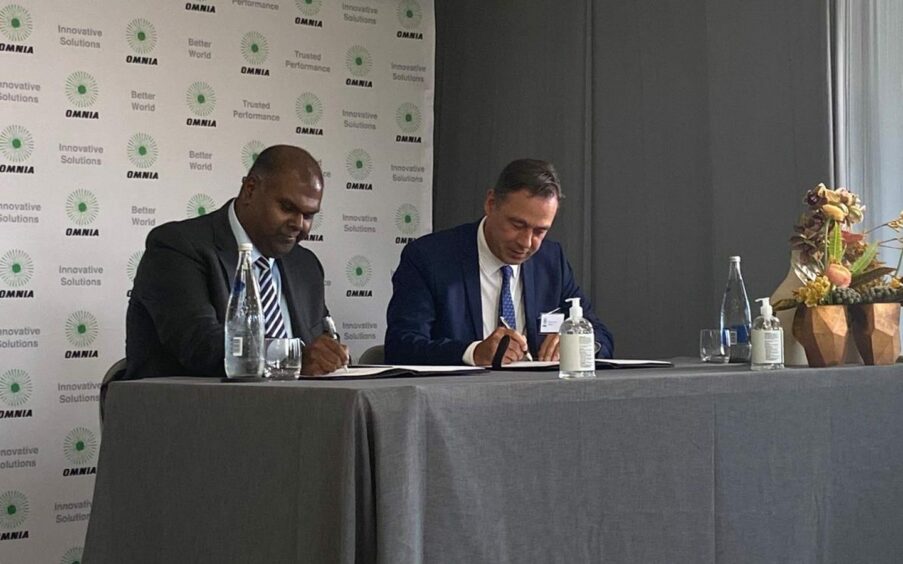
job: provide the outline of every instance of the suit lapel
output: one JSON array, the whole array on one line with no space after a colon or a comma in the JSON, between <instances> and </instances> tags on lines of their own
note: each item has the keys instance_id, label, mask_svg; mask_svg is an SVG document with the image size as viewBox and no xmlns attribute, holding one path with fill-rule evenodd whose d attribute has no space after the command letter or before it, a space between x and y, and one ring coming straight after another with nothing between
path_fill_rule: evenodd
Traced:
<instances>
[{"instance_id":1,"label":"suit lapel","mask_svg":"<svg viewBox=\"0 0 903 564\"><path fill-rule=\"evenodd\" d=\"M525 317L525 330L527 335L528 345L531 351L534 355L538 354L539 342L539 335L537 335L537 320L540 312L537 311L535 277L535 268L532 260L528 260L522 265L523 285L523 293Z\"/></svg>"},{"instance_id":2,"label":"suit lapel","mask_svg":"<svg viewBox=\"0 0 903 564\"><path fill-rule=\"evenodd\" d=\"M293 335L300 338L306 342L310 342L312 336L307 334L307 328L301 320L299 316L299 312L303 311L304 306L298 294L293 287L292 280L296 283L304 279L304 273L296 261L291 259L291 253L285 257L276 260L281 276L281 289L288 305L289 314L292 327Z\"/></svg>"},{"instance_id":3,"label":"suit lapel","mask_svg":"<svg viewBox=\"0 0 903 564\"><path fill-rule=\"evenodd\" d=\"M214 213L219 215L213 225L214 233L214 239L218 257L222 268L222 274L226 282L224 287L231 288L231 281L237 268L238 252L238 247L229 222L228 210L234 200L230 199L225 205Z\"/></svg>"},{"instance_id":4,"label":"suit lapel","mask_svg":"<svg viewBox=\"0 0 903 564\"><path fill-rule=\"evenodd\" d=\"M472 224L467 237L462 238L463 247L461 251L462 263L461 268L464 278L468 308L470 315L475 339L479 340L484 339L482 323L482 304L479 265L479 259L477 247L477 230L480 223Z\"/></svg>"}]
</instances>

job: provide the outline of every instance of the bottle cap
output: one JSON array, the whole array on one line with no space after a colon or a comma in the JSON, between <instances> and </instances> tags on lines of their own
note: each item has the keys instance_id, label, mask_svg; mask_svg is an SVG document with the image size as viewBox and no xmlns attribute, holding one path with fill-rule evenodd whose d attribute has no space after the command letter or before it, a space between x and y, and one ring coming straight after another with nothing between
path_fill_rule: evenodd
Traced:
<instances>
[{"instance_id":1,"label":"bottle cap","mask_svg":"<svg viewBox=\"0 0 903 564\"><path fill-rule=\"evenodd\" d=\"M760 298L755 301L761 302L760 311L761 315L766 318L773 317L773 309L770 303L770 297L766 297L764 298Z\"/></svg>"},{"instance_id":2,"label":"bottle cap","mask_svg":"<svg viewBox=\"0 0 903 564\"><path fill-rule=\"evenodd\" d=\"M730 256L729 258L730 262L735 263L733 262L740 263L741 261L741 257L739 256Z\"/></svg>"},{"instance_id":3,"label":"bottle cap","mask_svg":"<svg viewBox=\"0 0 903 564\"><path fill-rule=\"evenodd\" d=\"M239 251L242 252L251 252L254 246L250 243L241 243L239 246Z\"/></svg>"},{"instance_id":4,"label":"bottle cap","mask_svg":"<svg viewBox=\"0 0 903 564\"><path fill-rule=\"evenodd\" d=\"M566 301L571 302L570 313L570 320L577 320L582 319L583 315L583 311L580 302L580 297L567 299Z\"/></svg>"}]
</instances>

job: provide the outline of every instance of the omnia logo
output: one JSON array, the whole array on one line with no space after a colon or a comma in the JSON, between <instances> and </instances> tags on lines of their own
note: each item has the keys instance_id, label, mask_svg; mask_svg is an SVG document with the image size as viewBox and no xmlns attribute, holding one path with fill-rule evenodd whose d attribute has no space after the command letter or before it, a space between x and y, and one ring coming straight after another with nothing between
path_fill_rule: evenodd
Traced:
<instances>
[{"instance_id":1,"label":"omnia logo","mask_svg":"<svg viewBox=\"0 0 903 564\"><path fill-rule=\"evenodd\" d=\"M153 137L144 133L135 133L129 140L127 146L127 152L129 160L134 166L140 169L147 169L153 166L157 159L158 155L158 145ZM127 178L132 179L143 179L156 180L160 178L156 171L148 170L131 170L127 172Z\"/></svg>"},{"instance_id":2,"label":"omnia logo","mask_svg":"<svg viewBox=\"0 0 903 564\"><path fill-rule=\"evenodd\" d=\"M137 18L132 20L128 25L126 31L126 39L130 47L138 55L127 55L126 60L127 63L148 65L158 65L157 58L149 55L155 48L157 41L157 33L153 24L148 20L141 18Z\"/></svg>"},{"instance_id":3,"label":"omnia logo","mask_svg":"<svg viewBox=\"0 0 903 564\"><path fill-rule=\"evenodd\" d=\"M87 190L79 189L70 193L67 198L65 207L67 215L72 222L80 226L85 226L93 223L99 212L99 204L94 194ZM95 237L99 236L99 229L88 229L66 228L66 236L91 236Z\"/></svg>"},{"instance_id":4,"label":"omnia logo","mask_svg":"<svg viewBox=\"0 0 903 564\"><path fill-rule=\"evenodd\" d=\"M96 468L92 466L88 466L95 458L97 452L98 442L95 433L84 427L76 427L69 432L65 438L63 446L63 452L67 460L76 467L72 468L65 468L63 471L63 477L73 476L90 475L96 474Z\"/></svg>"},{"instance_id":5,"label":"omnia logo","mask_svg":"<svg viewBox=\"0 0 903 564\"><path fill-rule=\"evenodd\" d=\"M270 76L269 69L257 67L267 60L269 51L268 43L265 37L261 34L255 31L247 32L242 38L241 43L241 49L242 55L248 64L253 66L241 66L241 73L244 74L262 76Z\"/></svg>"},{"instance_id":6,"label":"omnia logo","mask_svg":"<svg viewBox=\"0 0 903 564\"><path fill-rule=\"evenodd\" d=\"M205 82L195 82L190 85L186 91L186 103L189 109L194 115L203 118L213 113L216 103L216 95L214 90L210 85ZM191 126L212 127L216 127L216 119L205 119L188 118L185 124Z\"/></svg>"},{"instance_id":7,"label":"omnia logo","mask_svg":"<svg viewBox=\"0 0 903 564\"><path fill-rule=\"evenodd\" d=\"M368 50L361 46L357 45L350 47L346 53L346 67L354 77L364 77L368 75L372 68L373 62L372 56ZM361 78L348 78L345 85L361 87L372 88L372 81Z\"/></svg>"},{"instance_id":8,"label":"omnia logo","mask_svg":"<svg viewBox=\"0 0 903 564\"><path fill-rule=\"evenodd\" d=\"M408 134L413 134L419 130L422 122L422 116L419 107L410 103L403 103L398 108L396 112L396 122L399 128L404 132ZM421 137L418 135L396 135L396 142L421 143Z\"/></svg>"},{"instance_id":9,"label":"omnia logo","mask_svg":"<svg viewBox=\"0 0 903 564\"><path fill-rule=\"evenodd\" d=\"M395 217L395 223L398 230L406 236L402 237L396 237L395 244L405 244L415 239L413 236L418 230L420 221L420 215L418 209L414 206L410 204L403 204L396 210Z\"/></svg>"},{"instance_id":10,"label":"omnia logo","mask_svg":"<svg viewBox=\"0 0 903 564\"><path fill-rule=\"evenodd\" d=\"M84 358L98 358L98 350L87 350L94 342L99 332L99 325L95 317L90 313L83 310L79 310L69 315L65 324L65 334L67 339L72 346L86 350L69 350L65 351L65 359Z\"/></svg>"},{"instance_id":11,"label":"omnia logo","mask_svg":"<svg viewBox=\"0 0 903 564\"><path fill-rule=\"evenodd\" d=\"M365 180L369 175L372 170L372 159L366 151L362 149L353 149L346 157L346 168L350 176L357 180ZM346 189L353 189L372 190L372 184L354 183L350 182L346 184Z\"/></svg>"},{"instance_id":12,"label":"omnia logo","mask_svg":"<svg viewBox=\"0 0 903 564\"><path fill-rule=\"evenodd\" d=\"M367 285L371 278L372 274L372 267L369 259L361 255L357 255L348 260L346 264L346 276L349 282L357 288L361 288ZM346 290L346 297L372 297L372 290Z\"/></svg>"},{"instance_id":13,"label":"omnia logo","mask_svg":"<svg viewBox=\"0 0 903 564\"><path fill-rule=\"evenodd\" d=\"M197 2L185 2L185 10L189 11L205 13L216 13L216 6L208 3Z\"/></svg>"},{"instance_id":14,"label":"omnia logo","mask_svg":"<svg viewBox=\"0 0 903 564\"><path fill-rule=\"evenodd\" d=\"M323 132L322 128L315 127L321 121L323 114L323 105L319 97L310 92L303 92L296 100L295 106L297 118L306 126L300 126L296 128L296 133L301 134L322 136Z\"/></svg>"},{"instance_id":15,"label":"omnia logo","mask_svg":"<svg viewBox=\"0 0 903 564\"><path fill-rule=\"evenodd\" d=\"M32 18L28 10L17 4L9 4L0 10L0 33L5 38L12 43L0 42L0 53L34 54L33 46L29 45L18 44L28 39L33 29L33 25Z\"/></svg>"},{"instance_id":16,"label":"omnia logo","mask_svg":"<svg viewBox=\"0 0 903 564\"><path fill-rule=\"evenodd\" d=\"M208 195L199 193L191 197L187 203L186 208L187 217L191 218L203 216L210 212L216 205L213 199Z\"/></svg>"},{"instance_id":17,"label":"omnia logo","mask_svg":"<svg viewBox=\"0 0 903 564\"><path fill-rule=\"evenodd\" d=\"M242 148L241 155L242 162L246 170L250 170L260 153L266 148L262 142L255 140L249 142Z\"/></svg>"},{"instance_id":18,"label":"omnia logo","mask_svg":"<svg viewBox=\"0 0 903 564\"><path fill-rule=\"evenodd\" d=\"M399 21L401 25L406 31L399 30L396 34L397 38L423 40L423 32L413 31L419 27L422 20L423 12L419 3L414 0L403 0L398 4L397 15Z\"/></svg>"},{"instance_id":19,"label":"omnia logo","mask_svg":"<svg viewBox=\"0 0 903 564\"><path fill-rule=\"evenodd\" d=\"M323 27L323 23L321 20L312 18L312 16L316 16L320 11L322 4L322 0L295 0L295 3L299 11L307 17L295 17L295 24L321 28Z\"/></svg>"},{"instance_id":20,"label":"omnia logo","mask_svg":"<svg viewBox=\"0 0 903 564\"><path fill-rule=\"evenodd\" d=\"M31 257L24 251L18 249L14 249L6 252L0 259L0 276L5 284L13 288L21 288L27 285L31 279L34 272L34 266ZM33 290L0 290L0 297L6 298L15 297L33 297Z\"/></svg>"},{"instance_id":21,"label":"omnia logo","mask_svg":"<svg viewBox=\"0 0 903 564\"><path fill-rule=\"evenodd\" d=\"M99 88L97 82L91 74L83 71L75 71L66 78L65 85L65 92L70 103L78 108L87 108L94 105L99 95ZM99 112L85 109L73 110L66 110L65 116L70 118L99 119Z\"/></svg>"},{"instance_id":22,"label":"omnia logo","mask_svg":"<svg viewBox=\"0 0 903 564\"><path fill-rule=\"evenodd\" d=\"M318 232L323 222L323 213L322 211L314 215L310 231L304 239L304 240L314 242L323 242L323 235Z\"/></svg>"},{"instance_id":23,"label":"omnia logo","mask_svg":"<svg viewBox=\"0 0 903 564\"><path fill-rule=\"evenodd\" d=\"M24 539L28 539L28 530L20 530L28 518L29 512L29 502L27 497L23 493L16 491L6 491L0 494L0 541Z\"/></svg>"},{"instance_id":24,"label":"omnia logo","mask_svg":"<svg viewBox=\"0 0 903 564\"><path fill-rule=\"evenodd\" d=\"M9 125L0 132L0 151L6 159L16 164L0 163L0 173L25 174L34 174L34 168L32 165L20 164L29 159L34 148L34 140L28 129L18 125Z\"/></svg>"},{"instance_id":25,"label":"omnia logo","mask_svg":"<svg viewBox=\"0 0 903 564\"><path fill-rule=\"evenodd\" d=\"M10 409L0 409L0 418L6 419L26 417L32 417L32 410L23 407L29 400L33 392L33 384L27 372L21 369L9 369L0 376L0 400L4 405L2 406Z\"/></svg>"}]
</instances>

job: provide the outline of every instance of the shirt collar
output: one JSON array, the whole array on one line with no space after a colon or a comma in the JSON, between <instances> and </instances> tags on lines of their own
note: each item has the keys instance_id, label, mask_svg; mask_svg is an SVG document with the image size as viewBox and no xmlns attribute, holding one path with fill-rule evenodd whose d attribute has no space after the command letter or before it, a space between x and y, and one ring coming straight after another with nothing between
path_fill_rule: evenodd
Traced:
<instances>
[{"instance_id":1,"label":"shirt collar","mask_svg":"<svg viewBox=\"0 0 903 564\"><path fill-rule=\"evenodd\" d=\"M252 263L256 262L262 255L247 234L240 222L235 211L235 206L237 203L237 199L232 201L232 205L229 206L228 211L229 223L236 242L239 246L244 243L248 243L252 244L251 259ZM267 259L271 267L272 265L272 259Z\"/></svg>"},{"instance_id":2,"label":"shirt collar","mask_svg":"<svg viewBox=\"0 0 903 564\"><path fill-rule=\"evenodd\" d=\"M480 269L485 274L490 275L494 275L506 264L493 254L486 239L484 231L484 226L486 219L485 216L478 225L477 243ZM520 265L509 265L512 269L512 277L516 279L518 275Z\"/></svg>"}]
</instances>

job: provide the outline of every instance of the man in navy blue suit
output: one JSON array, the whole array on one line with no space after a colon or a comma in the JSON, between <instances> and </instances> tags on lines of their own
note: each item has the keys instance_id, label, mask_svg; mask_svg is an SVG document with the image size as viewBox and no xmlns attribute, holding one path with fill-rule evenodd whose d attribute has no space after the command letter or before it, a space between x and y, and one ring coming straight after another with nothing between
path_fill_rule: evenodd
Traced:
<instances>
[{"instance_id":1,"label":"man in navy blue suit","mask_svg":"<svg viewBox=\"0 0 903 564\"><path fill-rule=\"evenodd\" d=\"M595 314L588 299L579 288L571 268L558 243L544 240L555 218L562 195L557 174L551 163L532 159L521 159L512 162L503 170L494 188L488 191L484 206L485 217L480 221L427 235L408 244L401 254L400 263L393 277L393 295L388 307L385 352L386 362L395 364L490 365L503 338L510 337L503 359L505 364L531 357L536 360L559 360L559 339L557 333L540 334L540 315L557 310L568 312L567 298L580 297L586 320L593 324L600 357L610 358L614 349L611 334Z\"/></svg>"}]
</instances>

